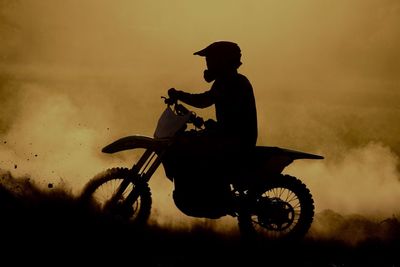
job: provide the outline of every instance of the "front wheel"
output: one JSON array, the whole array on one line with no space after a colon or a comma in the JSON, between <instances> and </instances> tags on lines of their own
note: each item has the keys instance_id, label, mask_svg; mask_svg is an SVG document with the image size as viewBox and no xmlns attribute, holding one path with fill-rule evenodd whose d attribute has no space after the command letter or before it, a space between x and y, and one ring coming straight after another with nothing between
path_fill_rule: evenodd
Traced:
<instances>
[{"instance_id":1,"label":"front wheel","mask_svg":"<svg viewBox=\"0 0 400 267\"><path fill-rule=\"evenodd\" d=\"M147 184L139 186L128 180L132 172L127 168L111 168L97 175L88 182L84 188L81 195L81 200L87 203L92 203L102 215L106 215L108 217L126 222L130 222L138 224L142 224L146 223L150 215L152 201L150 189ZM137 196L129 203L126 201L131 193L133 193Z\"/></svg>"},{"instance_id":2,"label":"front wheel","mask_svg":"<svg viewBox=\"0 0 400 267\"><path fill-rule=\"evenodd\" d=\"M252 204L241 211L238 218L239 222L239 228L241 232L245 237L256 238L266 238L270 240L278 240L297 239L302 238L308 231L314 218L314 202L311 194L308 188L299 180L295 177L287 175L272 178L261 194L258 194L252 202Z\"/></svg>"}]
</instances>

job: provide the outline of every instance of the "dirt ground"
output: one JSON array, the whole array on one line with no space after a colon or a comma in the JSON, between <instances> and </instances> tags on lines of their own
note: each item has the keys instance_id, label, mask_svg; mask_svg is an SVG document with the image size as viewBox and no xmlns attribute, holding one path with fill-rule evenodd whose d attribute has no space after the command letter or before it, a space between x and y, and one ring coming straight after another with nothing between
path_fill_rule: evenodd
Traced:
<instances>
[{"instance_id":1,"label":"dirt ground","mask_svg":"<svg viewBox=\"0 0 400 267\"><path fill-rule=\"evenodd\" d=\"M400 266L399 254L400 242L400 222L394 217L377 223L360 216L346 217L331 211L326 211L315 216L315 223L321 224L330 222L330 232L323 232L316 227L312 227L309 233L303 240L279 243L266 240L255 242L250 242L233 233L221 234L205 226L197 226L188 231L171 229L155 225L140 227L131 224L109 220L96 212L94 208L82 205L77 198L71 196L68 192L49 186L48 190L40 190L27 179L18 181L10 176L2 175L0 187L0 226L2 230L1 261L4 263L12 261L13 265L24 264L49 264L53 265L66 264L80 266L87 263L93 266L98 264L111 263L115 266L126 263L130 266L294 266Z\"/></svg>"}]
</instances>

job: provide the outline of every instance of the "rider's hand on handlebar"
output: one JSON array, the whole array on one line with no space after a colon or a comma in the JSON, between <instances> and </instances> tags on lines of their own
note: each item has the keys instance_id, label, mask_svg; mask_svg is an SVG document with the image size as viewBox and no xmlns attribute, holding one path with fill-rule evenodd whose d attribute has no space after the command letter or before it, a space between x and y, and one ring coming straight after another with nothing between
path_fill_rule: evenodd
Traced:
<instances>
[{"instance_id":1,"label":"rider's hand on handlebar","mask_svg":"<svg viewBox=\"0 0 400 267\"><path fill-rule=\"evenodd\" d=\"M180 100L178 99L179 97L179 91L174 88L170 88L168 91L168 95L170 99L174 102L177 102L175 101Z\"/></svg>"}]
</instances>

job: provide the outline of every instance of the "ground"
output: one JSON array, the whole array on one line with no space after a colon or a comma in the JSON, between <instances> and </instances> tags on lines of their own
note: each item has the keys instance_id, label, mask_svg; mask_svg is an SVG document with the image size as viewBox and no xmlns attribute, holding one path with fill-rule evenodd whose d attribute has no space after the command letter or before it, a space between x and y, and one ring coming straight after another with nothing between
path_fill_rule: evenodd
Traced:
<instances>
[{"instance_id":1,"label":"ground","mask_svg":"<svg viewBox=\"0 0 400 267\"><path fill-rule=\"evenodd\" d=\"M178 230L153 224L141 227L119 221L110 220L98 213L94 207L83 205L78 198L63 190L49 185L46 190L37 188L29 179L16 179L6 174L1 177L0 192L0 208L2 236L1 261L17 264L51 264L68 263L78 265L88 263L92 265L110 262L114 264L127 263L131 266L258 266L400 266L399 254L400 242L400 222L394 217L383 221L375 222L360 216L346 217L332 211L325 211L315 216L315 223L319 225L329 222L330 232L324 231L317 227L313 227L304 239L290 242L275 242L264 240L256 242L245 240L235 233L221 233L203 225L198 225L189 230Z\"/></svg>"}]
</instances>

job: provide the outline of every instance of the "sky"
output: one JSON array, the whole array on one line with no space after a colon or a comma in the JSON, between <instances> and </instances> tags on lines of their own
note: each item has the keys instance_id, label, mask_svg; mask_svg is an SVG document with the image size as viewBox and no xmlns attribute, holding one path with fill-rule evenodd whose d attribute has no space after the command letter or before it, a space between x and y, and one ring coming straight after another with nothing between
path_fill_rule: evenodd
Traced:
<instances>
[{"instance_id":1,"label":"sky","mask_svg":"<svg viewBox=\"0 0 400 267\"><path fill-rule=\"evenodd\" d=\"M241 46L243 64L238 71L248 77L253 86L256 99L259 128L258 145L288 148L323 155L323 161L298 160L283 171L299 178L311 189L317 210L331 209L343 213L356 213L372 215L399 215L400 185L399 163L400 149L400 27L400 2L396 0L300 0L206 1L58 0L0 0L0 154L0 168L16 175L29 175L39 183L64 183L77 193L90 178L104 169L115 166L131 166L138 155L129 151L116 155L105 155L100 152L102 147L120 137L136 134L152 135L159 115L165 107L161 99L171 87L195 93L208 90L210 85L203 80L204 59L192 54L217 40L232 40ZM176 215L165 211L164 200L170 199L171 186L160 169L153 183L153 195L160 200L154 206L167 217ZM194 109L201 116L214 117L213 107L206 110Z\"/></svg>"}]
</instances>

